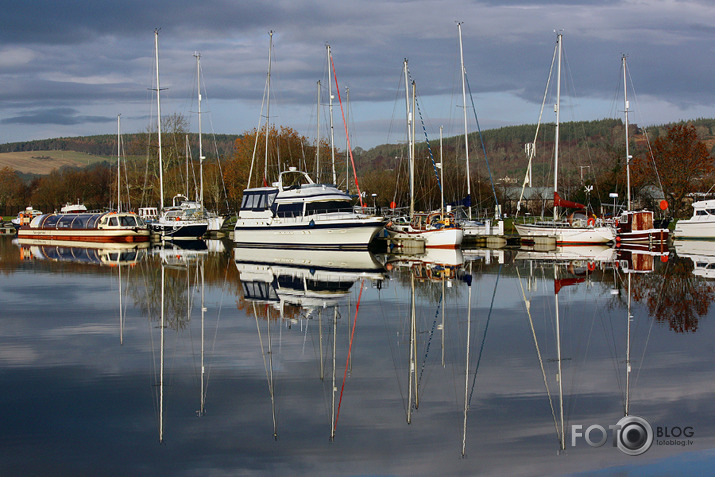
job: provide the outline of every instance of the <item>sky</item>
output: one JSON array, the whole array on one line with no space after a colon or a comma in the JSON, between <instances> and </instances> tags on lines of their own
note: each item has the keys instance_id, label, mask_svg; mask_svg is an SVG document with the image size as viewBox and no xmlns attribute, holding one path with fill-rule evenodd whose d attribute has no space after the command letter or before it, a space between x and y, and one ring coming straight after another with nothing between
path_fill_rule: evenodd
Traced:
<instances>
[{"instance_id":1,"label":"sky","mask_svg":"<svg viewBox=\"0 0 715 477\"><path fill-rule=\"evenodd\" d=\"M162 116L179 113L188 119L191 132L198 132L195 52L201 52L202 132L239 134L256 128L266 115L264 97L269 61L269 31L273 31L270 94L270 122L290 127L314 141L318 125L317 81L322 81L320 135L329 138L326 45L330 45L340 91L339 99L333 83L333 122L336 147L346 147L340 101L346 113L351 146L367 149L380 144L405 141L404 58L417 88L419 111L430 141L438 139L440 125L446 136L464 133L457 22L462 22L464 63L472 98L467 98L470 131L476 130L475 111L481 129L537 123L558 31L563 31L564 69L561 121L623 117L621 57L627 55L631 120L643 126L715 115L714 60L715 4L708 0L521 0L323 1L137 0L115 2L38 0L23 2L2 1L3 18L0 39L0 143L38 139L116 133L120 113L122 133L145 132L156 120L154 30L159 28L159 62ZM554 121L550 104L544 111L544 121Z\"/></svg>"}]
</instances>

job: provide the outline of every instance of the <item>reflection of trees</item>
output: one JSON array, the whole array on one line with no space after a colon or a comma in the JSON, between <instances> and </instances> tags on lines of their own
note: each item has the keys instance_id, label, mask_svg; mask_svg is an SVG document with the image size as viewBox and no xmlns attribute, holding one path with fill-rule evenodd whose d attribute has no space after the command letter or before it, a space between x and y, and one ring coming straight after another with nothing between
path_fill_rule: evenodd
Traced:
<instances>
[{"instance_id":1,"label":"reflection of trees","mask_svg":"<svg viewBox=\"0 0 715 477\"><path fill-rule=\"evenodd\" d=\"M699 317L706 315L711 303L715 298L715 287L705 280L692 274L693 265L690 259L671 257L667 265L652 273L633 276L632 299L636 302L642 302L646 304L650 315L660 322L667 322L671 330L677 333L694 332L698 329Z\"/></svg>"},{"instance_id":2,"label":"reflection of trees","mask_svg":"<svg viewBox=\"0 0 715 477\"><path fill-rule=\"evenodd\" d=\"M203 262L205 271L205 283L207 287L219 285L224 286L227 280L231 281L234 274L235 267L227 267L230 262L230 253L225 253L189 258L179 266L164 266L165 274L165 319L167 328L179 330L186 328L190 320L189 312L200 292L201 280L199 273L199 264ZM162 259L156 255L151 255L139 264L128 276L127 288L128 294L133 300L136 307L140 310L141 314L156 322L161 321L161 291Z\"/></svg>"}]
</instances>

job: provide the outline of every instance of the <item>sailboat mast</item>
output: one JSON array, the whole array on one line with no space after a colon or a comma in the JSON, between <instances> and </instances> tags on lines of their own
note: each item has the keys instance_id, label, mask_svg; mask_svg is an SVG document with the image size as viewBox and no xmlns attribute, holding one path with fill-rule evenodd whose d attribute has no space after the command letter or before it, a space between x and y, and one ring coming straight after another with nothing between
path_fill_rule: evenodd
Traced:
<instances>
[{"instance_id":1,"label":"sailboat mast","mask_svg":"<svg viewBox=\"0 0 715 477\"><path fill-rule=\"evenodd\" d=\"M467 115L466 92L466 86L462 39L461 26L461 21L458 24L459 42L460 52L461 74L462 82L463 104L464 129L465 145L466 173L467 179L467 194L469 206L468 209L470 219L472 218L471 195L471 185L470 174L469 157L468 134Z\"/></svg>"},{"instance_id":2,"label":"sailboat mast","mask_svg":"<svg viewBox=\"0 0 715 477\"><path fill-rule=\"evenodd\" d=\"M628 117L629 111L629 102L627 96L627 85L626 62L626 57L624 53L622 56L623 77L624 83L624 101L625 123L625 133L626 155L627 189L627 209L631 211L631 197L630 174L630 161L631 157L629 153L629 121Z\"/></svg>"},{"instance_id":3,"label":"sailboat mast","mask_svg":"<svg viewBox=\"0 0 715 477\"><path fill-rule=\"evenodd\" d=\"M316 155L315 176L316 182L320 183L320 171L319 167L320 147L320 102L321 86L321 82L322 81L318 80L317 85L317 112L316 116L317 120L316 125Z\"/></svg>"},{"instance_id":4,"label":"sailboat mast","mask_svg":"<svg viewBox=\"0 0 715 477\"><path fill-rule=\"evenodd\" d=\"M440 183L443 187L440 187L440 200L441 198L440 207L441 219L444 219L444 186L443 188L444 180L443 143L443 126L440 126L440 165L439 163L440 171Z\"/></svg>"},{"instance_id":5,"label":"sailboat mast","mask_svg":"<svg viewBox=\"0 0 715 477\"><path fill-rule=\"evenodd\" d=\"M163 183L163 168L162 155L161 132L161 118L160 95L159 70L158 38L159 29L155 29L155 53L156 75L156 86L157 108L157 120L158 142L159 175L160 191L160 202L159 211L163 209L164 200Z\"/></svg>"},{"instance_id":6,"label":"sailboat mast","mask_svg":"<svg viewBox=\"0 0 715 477\"><path fill-rule=\"evenodd\" d=\"M201 101L202 97L201 92L201 81L200 58L201 56L199 52L195 52L194 55L196 57L197 67L197 80L198 102L198 127L199 149L200 178L200 192L199 201L203 209L204 196L203 173L203 162L205 158L202 151L202 133L201 110Z\"/></svg>"},{"instance_id":7,"label":"sailboat mast","mask_svg":"<svg viewBox=\"0 0 715 477\"><path fill-rule=\"evenodd\" d=\"M267 78L267 96L266 123L265 146L264 169L264 185L268 185L268 149L269 139L270 97L270 83L271 73L272 51L272 43L273 31L268 32L270 36L269 45L269 62Z\"/></svg>"},{"instance_id":8,"label":"sailboat mast","mask_svg":"<svg viewBox=\"0 0 715 477\"><path fill-rule=\"evenodd\" d=\"M555 135L555 145L554 168L554 199L556 197L558 186L558 158L559 136L560 114L560 100L561 78L562 39L562 33L557 33L558 53L557 78L557 101L555 107L556 118ZM554 222L556 222L558 215L558 206L555 200L553 211Z\"/></svg>"},{"instance_id":9,"label":"sailboat mast","mask_svg":"<svg viewBox=\"0 0 715 477\"><path fill-rule=\"evenodd\" d=\"M117 119L117 211L121 213L121 197L120 199L121 179L121 143L120 120L121 114L118 114Z\"/></svg>"},{"instance_id":10,"label":"sailboat mast","mask_svg":"<svg viewBox=\"0 0 715 477\"><path fill-rule=\"evenodd\" d=\"M350 108L349 91L349 87L346 87L346 112L345 116L346 124L346 138L348 146L349 144L349 120ZM349 195L350 182L349 178L350 170L349 164L350 158L350 148L346 146L346 164L345 168L346 174L346 191Z\"/></svg>"},{"instance_id":11,"label":"sailboat mast","mask_svg":"<svg viewBox=\"0 0 715 477\"><path fill-rule=\"evenodd\" d=\"M416 118L415 114L416 108L416 83L413 79L412 84L412 115L411 130L412 128L411 136L410 155L412 164L410 181L411 179L411 208L414 212L414 200L415 178L415 138Z\"/></svg>"},{"instance_id":12,"label":"sailboat mast","mask_svg":"<svg viewBox=\"0 0 715 477\"><path fill-rule=\"evenodd\" d=\"M406 91L406 112L407 126L408 148L408 156L410 196L410 209L409 214L411 218L414 213L414 161L412 155L412 130L411 126L412 120L412 116L410 108L409 89L408 60L404 58L405 93Z\"/></svg>"},{"instance_id":13,"label":"sailboat mast","mask_svg":"<svg viewBox=\"0 0 715 477\"><path fill-rule=\"evenodd\" d=\"M330 44L326 45L328 60L328 70L329 92L329 112L330 134L332 177L333 184L337 184L335 164L334 132L333 119L333 105L332 82L332 58Z\"/></svg>"}]
</instances>

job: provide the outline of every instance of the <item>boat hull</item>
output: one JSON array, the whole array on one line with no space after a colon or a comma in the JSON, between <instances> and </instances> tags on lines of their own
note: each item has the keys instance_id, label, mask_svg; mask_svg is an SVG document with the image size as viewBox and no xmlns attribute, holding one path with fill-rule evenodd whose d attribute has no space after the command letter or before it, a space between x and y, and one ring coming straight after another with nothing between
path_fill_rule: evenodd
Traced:
<instances>
[{"instance_id":1,"label":"boat hull","mask_svg":"<svg viewBox=\"0 0 715 477\"><path fill-rule=\"evenodd\" d=\"M116 243L127 242L145 242L150 240L150 231L146 229L131 230L83 229L40 229L27 227L23 227L18 230L18 237L26 239L47 240L61 240L77 242L112 242Z\"/></svg>"},{"instance_id":2,"label":"boat hull","mask_svg":"<svg viewBox=\"0 0 715 477\"><path fill-rule=\"evenodd\" d=\"M276 218L268 220L239 218L235 224L233 241L239 246L250 247L270 247L324 249L367 249L370 243L384 226L385 221L381 218L365 218L329 219L321 220L317 218Z\"/></svg>"},{"instance_id":3,"label":"boat hull","mask_svg":"<svg viewBox=\"0 0 715 477\"><path fill-rule=\"evenodd\" d=\"M200 238L207 232L208 226L207 222L187 223L183 223L178 220L176 224L172 223L165 224L158 222L151 225L153 231L161 236L162 239L186 240L195 240Z\"/></svg>"},{"instance_id":4,"label":"boat hull","mask_svg":"<svg viewBox=\"0 0 715 477\"><path fill-rule=\"evenodd\" d=\"M554 238L557 244L605 244L615 240L615 235L614 230L610 227L605 226L583 227L559 227L551 225L529 224L514 224L517 231L520 236L522 241L533 241L538 238L545 238L550 237Z\"/></svg>"},{"instance_id":5,"label":"boat hull","mask_svg":"<svg viewBox=\"0 0 715 477\"><path fill-rule=\"evenodd\" d=\"M444 228L438 229L420 230L409 227L405 227L401 229L386 228L387 232L390 239L395 240L414 240L423 241L425 248L437 248L452 249L460 247L464 236L464 231L460 228Z\"/></svg>"},{"instance_id":6,"label":"boat hull","mask_svg":"<svg viewBox=\"0 0 715 477\"><path fill-rule=\"evenodd\" d=\"M674 231L674 236L680 239L715 239L715 221L695 220L681 220L676 223Z\"/></svg>"}]
</instances>

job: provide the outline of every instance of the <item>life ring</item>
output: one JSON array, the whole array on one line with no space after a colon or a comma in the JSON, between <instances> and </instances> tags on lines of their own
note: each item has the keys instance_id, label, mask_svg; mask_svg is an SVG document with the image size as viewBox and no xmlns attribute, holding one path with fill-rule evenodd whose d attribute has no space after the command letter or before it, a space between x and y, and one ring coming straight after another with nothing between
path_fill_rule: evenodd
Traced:
<instances>
[{"instance_id":1,"label":"life ring","mask_svg":"<svg viewBox=\"0 0 715 477\"><path fill-rule=\"evenodd\" d=\"M589 262L587 265L587 269L590 271L594 271L595 269L595 262Z\"/></svg>"},{"instance_id":2,"label":"life ring","mask_svg":"<svg viewBox=\"0 0 715 477\"><path fill-rule=\"evenodd\" d=\"M595 220L593 217L589 217L587 221L587 225L590 226L595 226L596 221Z\"/></svg>"}]
</instances>

